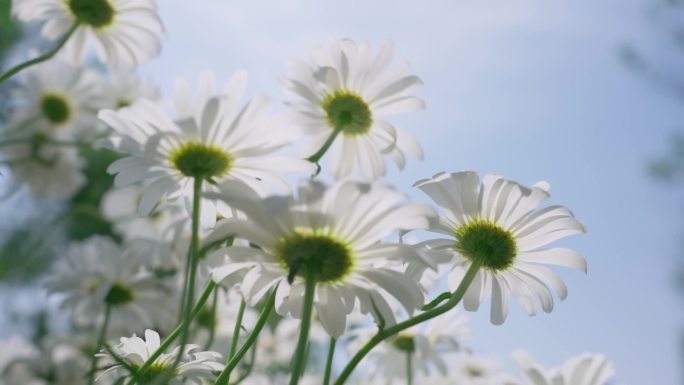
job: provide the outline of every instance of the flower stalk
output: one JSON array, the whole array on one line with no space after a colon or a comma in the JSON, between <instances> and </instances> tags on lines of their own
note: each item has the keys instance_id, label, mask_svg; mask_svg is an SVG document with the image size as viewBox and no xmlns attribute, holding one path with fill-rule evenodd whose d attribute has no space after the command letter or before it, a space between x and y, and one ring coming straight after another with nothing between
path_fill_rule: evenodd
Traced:
<instances>
[{"instance_id":1,"label":"flower stalk","mask_svg":"<svg viewBox=\"0 0 684 385\"><path fill-rule=\"evenodd\" d=\"M80 21L76 21L52 49L45 53L35 58L19 64L0 75L0 84L25 69L34 65L41 63L50 59L64 46L80 25Z\"/></svg>"},{"instance_id":2,"label":"flower stalk","mask_svg":"<svg viewBox=\"0 0 684 385\"><path fill-rule=\"evenodd\" d=\"M307 344L308 346L309 332L311 323L316 283L315 275L312 269L307 269L307 274L305 280L305 290L302 317L302 321L300 327L300 333L294 358L291 376L290 385L296 385L304 371L308 355Z\"/></svg>"},{"instance_id":3,"label":"flower stalk","mask_svg":"<svg viewBox=\"0 0 684 385\"><path fill-rule=\"evenodd\" d=\"M234 369L256 341L259 334L265 325L269 315L274 308L277 286L272 289L272 290L262 309L256 324L243 345L229 361L225 368L220 374L216 380L214 385L227 385L232 370Z\"/></svg>"},{"instance_id":4,"label":"flower stalk","mask_svg":"<svg viewBox=\"0 0 684 385\"><path fill-rule=\"evenodd\" d=\"M394 335L413 326L436 317L454 308L459 304L476 275L480 267L479 263L472 263L468 269L463 279L456 290L453 293L447 302L430 310L387 328L379 330L377 334L370 339L353 357L345 367L333 385L343 385L355 368L370 351L381 342Z\"/></svg>"},{"instance_id":5,"label":"flower stalk","mask_svg":"<svg viewBox=\"0 0 684 385\"><path fill-rule=\"evenodd\" d=\"M97 370L98 356L97 354L105 343L107 332L111 314L111 305L107 304L105 308L104 320L101 328L94 354L92 358L89 372L88 381L88 385L93 385L95 380L95 374Z\"/></svg>"}]
</instances>

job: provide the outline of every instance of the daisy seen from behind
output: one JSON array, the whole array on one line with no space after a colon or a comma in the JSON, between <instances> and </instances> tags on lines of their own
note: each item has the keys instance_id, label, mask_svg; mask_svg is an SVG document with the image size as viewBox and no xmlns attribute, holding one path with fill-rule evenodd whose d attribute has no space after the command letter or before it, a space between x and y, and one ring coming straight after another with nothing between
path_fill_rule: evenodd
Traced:
<instances>
[{"instance_id":1,"label":"daisy seen from behind","mask_svg":"<svg viewBox=\"0 0 684 385\"><path fill-rule=\"evenodd\" d=\"M399 230L424 228L433 212L429 206L418 204L404 204L405 196L383 185L352 182L341 182L329 187L319 182L308 181L300 183L297 196L272 196L259 201L229 200L248 216L249 220L229 218L217 226L217 231L245 238L260 248L230 247L219 249L213 255L225 255L226 263L213 269L212 274L215 281L229 287L238 282L244 297L252 304L257 303L272 287L276 287L276 310L281 314L288 314L301 319L306 285L315 285L314 305L317 317L329 335L337 338L345 331L347 315L354 310L357 299L362 313L371 313L379 325L390 325L397 322L388 300L393 297L409 312L422 305L424 298L420 287L391 266L393 262L421 261L422 257L415 248L397 243L380 243L382 239Z\"/></svg>"},{"instance_id":2,"label":"daisy seen from behind","mask_svg":"<svg viewBox=\"0 0 684 385\"><path fill-rule=\"evenodd\" d=\"M431 250L451 254L453 269L449 276L449 285L453 291L461 282L472 264L477 263L479 268L463 299L465 310L475 311L483 301L491 297L491 322L499 325L506 320L511 294L530 316L536 314L536 297L540 300L543 311L549 313L553 308L553 289L562 300L567 296L567 289L561 278L553 271L543 265L549 264L570 267L586 272L586 261L578 252L565 248L542 248L546 245L569 235L585 233L585 228L566 207L558 206L539 207L549 196L547 182L540 182L530 188L493 174L486 175L481 182L476 172L443 173L419 181L414 184L430 197L441 210L441 218L430 225L430 230L448 237L422 242Z\"/></svg>"},{"instance_id":3,"label":"daisy seen from behind","mask_svg":"<svg viewBox=\"0 0 684 385\"><path fill-rule=\"evenodd\" d=\"M310 134L312 138L305 151L310 160L317 162L330 146L330 156L331 174L338 179L353 175L361 175L367 180L376 180L387 172L384 157L388 154L400 168L404 168L406 152L419 160L423 157L422 149L415 139L405 131L397 129L384 118L393 114L423 109L424 102L411 94L423 84L419 78L411 74L408 64L390 68L394 48L393 43L387 41L374 56L370 43L364 42L359 44L347 39L332 41L327 50L319 46L312 51L312 62L292 61L289 75L283 78L284 86L297 97L289 103L294 110L293 119L296 124Z\"/></svg>"},{"instance_id":4,"label":"daisy seen from behind","mask_svg":"<svg viewBox=\"0 0 684 385\"><path fill-rule=\"evenodd\" d=\"M49 40L55 40L65 36L70 36L63 48L64 56L77 63L82 63L88 45L93 44L99 60L111 67L132 68L159 54L164 29L154 0L12 0L12 15L23 22L45 21L40 33Z\"/></svg>"}]
</instances>

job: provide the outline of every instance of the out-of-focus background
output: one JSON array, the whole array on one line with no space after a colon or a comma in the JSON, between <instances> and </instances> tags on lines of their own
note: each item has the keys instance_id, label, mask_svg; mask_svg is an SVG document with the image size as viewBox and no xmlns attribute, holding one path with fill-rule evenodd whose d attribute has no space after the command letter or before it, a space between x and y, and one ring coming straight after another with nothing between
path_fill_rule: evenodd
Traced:
<instances>
[{"instance_id":1,"label":"out-of-focus background","mask_svg":"<svg viewBox=\"0 0 684 385\"><path fill-rule=\"evenodd\" d=\"M552 203L566 205L588 226L588 234L565 243L581 251L589 263L588 275L569 270L561 272L569 288L569 297L550 314L529 318L515 304L504 326L491 326L486 309L471 315L475 351L495 355L506 367L511 349L526 348L545 366L556 366L569 357L587 351L604 353L616 363L616 384L682 384L684 325L682 271L684 264L684 198L680 172L684 151L684 2L672 0L565 0L559 1L517 0L402 2L392 1L249 1L196 0L159 2L168 37L160 57L140 69L168 94L176 77L195 79L201 70L212 69L223 82L238 68L250 71L250 94L267 93L282 110L283 91L277 77L285 72L287 59L308 57L311 48L338 37L370 41L377 49L387 38L396 42L396 59L409 62L426 85L419 93L426 102L427 110L392 120L415 135L427 153L424 162L410 161L403 173L393 169L384 180L411 195L414 200L428 200L410 186L416 180L443 171L473 170L498 173L529 185L543 179L551 182ZM45 293L23 289L16 282L3 285L4 324L14 323L26 302L41 298ZM0 209L0 228L11 231L17 197ZM1 31L0 40L11 36Z\"/></svg>"}]
</instances>

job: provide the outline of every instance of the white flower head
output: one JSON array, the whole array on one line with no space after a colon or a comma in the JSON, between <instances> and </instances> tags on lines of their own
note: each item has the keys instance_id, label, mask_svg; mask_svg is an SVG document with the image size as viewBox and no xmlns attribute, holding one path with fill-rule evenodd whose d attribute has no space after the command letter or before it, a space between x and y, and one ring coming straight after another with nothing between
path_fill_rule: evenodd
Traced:
<instances>
[{"instance_id":1,"label":"white flower head","mask_svg":"<svg viewBox=\"0 0 684 385\"><path fill-rule=\"evenodd\" d=\"M33 353L18 357L3 368L0 382L4 385L42 385L46 384L61 385L86 385L86 378L82 375L87 369L88 359L78 345L74 344L73 336L67 341L52 340L49 336L41 342L40 349L33 348Z\"/></svg>"},{"instance_id":2,"label":"white flower head","mask_svg":"<svg viewBox=\"0 0 684 385\"><path fill-rule=\"evenodd\" d=\"M152 81L148 78L142 78L136 73L128 71L110 71L107 84L108 90L107 95L109 98L109 108L113 108L117 109L129 106L139 99L142 98L155 101L160 99L159 91Z\"/></svg>"},{"instance_id":3,"label":"white flower head","mask_svg":"<svg viewBox=\"0 0 684 385\"><path fill-rule=\"evenodd\" d=\"M99 110L107 106L107 99L102 92L104 81L95 71L69 64L59 60L53 60L29 69L17 84L13 92L13 109L7 127L6 137L15 134L27 136L31 133L40 133L51 138L68 139L93 137L101 125L96 116Z\"/></svg>"},{"instance_id":4,"label":"white flower head","mask_svg":"<svg viewBox=\"0 0 684 385\"><path fill-rule=\"evenodd\" d=\"M86 178L82 171L85 165L84 160L78 155L78 151L74 148L41 144L41 136L25 138L26 142L0 148L0 159L6 162L10 170L10 177L6 192L10 194L17 191L26 186L32 196L63 200L73 197L86 183ZM15 140L24 136L14 136Z\"/></svg>"},{"instance_id":5,"label":"white flower head","mask_svg":"<svg viewBox=\"0 0 684 385\"><path fill-rule=\"evenodd\" d=\"M315 305L317 317L330 336L340 336L345 330L347 317L353 310L358 298L362 314L370 312L379 324L393 324L396 320L386 297L395 298L410 312L423 304L423 293L417 284L392 268L390 259L402 262L423 258L413 247L395 243L380 243L382 239L399 230L424 228L433 212L429 206L417 204L404 204L405 196L381 184L366 184L347 181L328 187L321 183L309 181L300 183L298 196L271 196L260 201L228 200L248 216L250 220L228 219L218 225L216 231L230 233L248 240L260 248L228 246L215 252L224 254L227 258L224 265L213 269L213 279L228 286L239 282L243 294L251 303L255 303L277 284L276 309L280 314L290 313L296 318L301 317L305 277L316 279Z\"/></svg>"},{"instance_id":6,"label":"white flower head","mask_svg":"<svg viewBox=\"0 0 684 385\"><path fill-rule=\"evenodd\" d=\"M45 21L41 34L51 41L63 37L75 22L79 23L73 35L62 49L65 56L78 63L82 62L87 46L92 43L99 60L112 67L132 68L158 55L161 49L161 39L164 32L162 23L157 13L155 0L12 0L12 15L22 21Z\"/></svg>"},{"instance_id":7,"label":"white flower head","mask_svg":"<svg viewBox=\"0 0 684 385\"><path fill-rule=\"evenodd\" d=\"M421 147L411 135L395 127L384 119L391 114L424 109L424 102L411 93L423 84L418 77L411 75L409 66L405 64L389 69L394 49L393 43L387 41L375 56L368 42L358 44L350 40L334 40L327 50L319 46L312 51L312 63L292 61L290 74L282 80L287 88L298 97L289 104L295 109L295 122L312 136L312 140L306 151L308 156L319 150L334 131L338 130L339 134L332 145L330 157L331 173L337 179L360 173L366 180L376 180L386 173L384 156L389 155L401 170L405 164L405 153L422 160L423 154Z\"/></svg>"},{"instance_id":8,"label":"white flower head","mask_svg":"<svg viewBox=\"0 0 684 385\"><path fill-rule=\"evenodd\" d=\"M420 180L414 184L428 195L441 209L441 217L431 225L430 230L449 237L424 242L431 250L444 251L452 255L453 269L448 279L452 291L460 284L466 271L473 262L479 263L481 267L468 289L463 300L465 310L476 311L480 303L491 296L491 321L495 324L504 323L508 312L509 298L513 295L529 315L535 315L537 307L535 297L539 298L543 310L548 313L553 309L552 288L562 300L567 296L567 288L559 276L542 264L548 264L571 267L586 272L586 261L578 252L564 248L540 248L550 243L570 235L585 233L585 228L566 207L559 206L539 207L548 197L548 183L541 182L529 188L494 174L485 175L481 185L478 174L474 172L438 173L431 179Z\"/></svg>"},{"instance_id":9,"label":"white flower head","mask_svg":"<svg viewBox=\"0 0 684 385\"><path fill-rule=\"evenodd\" d=\"M562 366L549 369L544 369L527 351L521 350L517 350L512 353L513 360L522 372L525 379L522 384L527 385L605 385L614 376L615 372L612 362L607 359L603 354L587 353L568 359Z\"/></svg>"},{"instance_id":10,"label":"white flower head","mask_svg":"<svg viewBox=\"0 0 684 385\"><path fill-rule=\"evenodd\" d=\"M115 230L127 240L142 239L162 241L171 241L173 234L171 226L188 217L184 207L177 204L159 202L148 216L142 217L138 215L138 209L144 189L143 185L133 185L107 191L101 199L100 209L104 216L114 224Z\"/></svg>"},{"instance_id":11,"label":"white flower head","mask_svg":"<svg viewBox=\"0 0 684 385\"><path fill-rule=\"evenodd\" d=\"M217 372L223 369L224 365L220 363L221 354L211 351L196 351L200 346L193 344L187 344L185 348L180 362L173 372L173 376L168 385L203 384L202 379L214 379ZM160 346L160 336L156 331L148 329L145 333L145 339L136 336L120 338L120 344L112 347L112 352L128 364L134 368L140 368L147 360ZM143 375L145 383L152 381L169 369L174 363L181 347L177 347L171 352L162 354L154 360L149 370ZM130 374L121 364L115 364L104 373L116 374L124 376ZM114 361L114 357L104 351L97 355Z\"/></svg>"},{"instance_id":12,"label":"white flower head","mask_svg":"<svg viewBox=\"0 0 684 385\"><path fill-rule=\"evenodd\" d=\"M453 360L454 366L449 373L457 380L457 383L467 385L486 385L499 384L502 378L502 374L497 361L490 357L468 354L460 354Z\"/></svg>"},{"instance_id":13,"label":"white flower head","mask_svg":"<svg viewBox=\"0 0 684 385\"><path fill-rule=\"evenodd\" d=\"M369 357L371 370L373 375L379 375L389 383L395 379L401 379L405 381L407 373L405 365L396 364L407 362L407 356L410 355L412 368L416 374L430 375L435 369L442 375L452 375L450 359L446 356L464 349L463 340L472 336L472 331L467 324L467 316L453 309L451 312L407 329L390 339L373 350ZM358 343L365 343L376 331L365 327L357 332L360 337L349 347L354 350L359 349Z\"/></svg>"},{"instance_id":14,"label":"white flower head","mask_svg":"<svg viewBox=\"0 0 684 385\"><path fill-rule=\"evenodd\" d=\"M292 137L264 115L269 103L265 97L256 97L239 109L239 104L243 96L247 78L245 72L238 72L231 78L223 92L214 97L214 78L212 73L203 73L200 78L197 95L193 103L190 87L184 80L177 81L174 95L176 120L169 118L161 106L144 99L118 111L106 110L100 112L99 117L115 130L110 145L116 150L129 155L111 164L108 171L116 174L115 185L120 187L139 182L147 182L139 203L139 214L148 215L163 196L170 200L184 198L186 205L190 210L194 179L203 179L203 192L216 192L221 189L251 195L268 193L270 185L289 191L288 183L276 172L287 171L312 172L312 165L304 160L282 156L273 156L274 152L289 144ZM213 200L202 199L202 224L212 227L218 214L225 217L232 216L232 211L224 203Z\"/></svg>"},{"instance_id":15,"label":"white flower head","mask_svg":"<svg viewBox=\"0 0 684 385\"><path fill-rule=\"evenodd\" d=\"M61 293L65 296L60 306L73 309L75 320L78 324L88 324L101 321L104 316L106 307L111 306L111 329L123 327L130 331L131 325L138 325L138 327L167 325L173 314L173 307L169 299L169 286L142 267L139 256L130 249L123 249L109 238L97 236L71 245L64 260L58 265L57 269L44 283L50 293Z\"/></svg>"}]
</instances>

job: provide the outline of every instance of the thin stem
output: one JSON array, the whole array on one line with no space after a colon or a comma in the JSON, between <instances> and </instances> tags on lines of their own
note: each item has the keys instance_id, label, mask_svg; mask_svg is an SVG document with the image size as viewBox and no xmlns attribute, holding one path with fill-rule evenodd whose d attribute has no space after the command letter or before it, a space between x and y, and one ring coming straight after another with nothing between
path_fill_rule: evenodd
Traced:
<instances>
[{"instance_id":1,"label":"thin stem","mask_svg":"<svg viewBox=\"0 0 684 385\"><path fill-rule=\"evenodd\" d=\"M407 385L412 385L413 383L413 367L412 352L407 350L406 355L406 367L407 381Z\"/></svg>"},{"instance_id":2,"label":"thin stem","mask_svg":"<svg viewBox=\"0 0 684 385\"><path fill-rule=\"evenodd\" d=\"M214 290L211 311L211 321L208 338L203 350L208 350L210 349L215 337L216 323L216 316L218 300L218 294L217 290Z\"/></svg>"},{"instance_id":3,"label":"thin stem","mask_svg":"<svg viewBox=\"0 0 684 385\"><path fill-rule=\"evenodd\" d=\"M193 190L193 201L191 231L191 240L188 252L188 264L190 264L190 269L186 284L187 286L187 298L185 298L184 313L183 319L184 321L190 318L191 309L194 302L194 294L196 274L198 262L199 240L199 223L201 207L202 184L203 179L195 176ZM172 372L177 367L184 353L184 348L188 341L190 326L190 322L185 322L185 326L183 329L180 337L179 350L173 365L172 366Z\"/></svg>"},{"instance_id":4,"label":"thin stem","mask_svg":"<svg viewBox=\"0 0 684 385\"><path fill-rule=\"evenodd\" d=\"M388 328L380 330L359 350L345 367L333 385L342 385L348 378L354 369L360 362L374 347L387 338L413 326L438 316L450 310L458 305L480 268L480 264L476 263L472 263L458 287L452 294L447 302L430 310L396 324Z\"/></svg>"},{"instance_id":5,"label":"thin stem","mask_svg":"<svg viewBox=\"0 0 684 385\"><path fill-rule=\"evenodd\" d=\"M246 303L243 298L240 303L235 325L234 326L233 333L231 337L231 343L229 353L227 359L227 363L233 358L237 349L237 345L239 340L239 336L242 324L242 321L246 305Z\"/></svg>"},{"instance_id":6,"label":"thin stem","mask_svg":"<svg viewBox=\"0 0 684 385\"><path fill-rule=\"evenodd\" d=\"M189 276L191 268L191 261L189 255L185 262L183 281L184 285L183 286L183 290L181 294L181 302L178 317L178 323L181 323L185 314L186 308L188 290L188 286Z\"/></svg>"},{"instance_id":7,"label":"thin stem","mask_svg":"<svg viewBox=\"0 0 684 385\"><path fill-rule=\"evenodd\" d=\"M0 76L0 84L2 83L14 75L27 68L34 65L48 60L54 56L65 44L73 34L80 25L79 21L76 21L65 34L52 49L42 55L35 58L19 64L16 66L10 69Z\"/></svg>"},{"instance_id":8,"label":"thin stem","mask_svg":"<svg viewBox=\"0 0 684 385\"><path fill-rule=\"evenodd\" d=\"M303 303L302 319L297 347L295 353L290 381L290 385L296 385L298 382L304 370L308 354L307 347L311 322L316 284L315 276L312 271L307 271L305 282L304 305Z\"/></svg>"},{"instance_id":9,"label":"thin stem","mask_svg":"<svg viewBox=\"0 0 684 385\"><path fill-rule=\"evenodd\" d=\"M97 363L99 358L97 354L103 345L105 341L110 318L111 310L111 305L107 304L105 308L104 321L97 341L97 345L91 361L91 365L89 374L88 383L90 385L94 384L95 378L95 374L97 370Z\"/></svg>"},{"instance_id":10,"label":"thin stem","mask_svg":"<svg viewBox=\"0 0 684 385\"><path fill-rule=\"evenodd\" d=\"M217 285L212 281L210 281L194 307L189 318L190 319L185 319L172 331L160 345L157 349L143 364L134 374L132 379L128 383L128 385L132 385L135 383L135 379L145 374L155 361L178 337L184 329L187 323L189 325L194 318L200 313L204 305Z\"/></svg>"},{"instance_id":11,"label":"thin stem","mask_svg":"<svg viewBox=\"0 0 684 385\"><path fill-rule=\"evenodd\" d=\"M219 375L214 384L217 385L224 385L228 384L228 379L232 371L238 364L250 348L256 341L259 334L265 325L270 313L274 307L277 288L277 286L272 289L272 291L263 307L253 331L250 333L245 342L235 355L230 360L223 371Z\"/></svg>"},{"instance_id":12,"label":"thin stem","mask_svg":"<svg viewBox=\"0 0 684 385\"><path fill-rule=\"evenodd\" d=\"M329 385L331 375L333 359L335 351L336 341L335 337L331 337L330 340L329 348L326 363L324 375L323 385Z\"/></svg>"},{"instance_id":13,"label":"thin stem","mask_svg":"<svg viewBox=\"0 0 684 385\"><path fill-rule=\"evenodd\" d=\"M319 162L322 157L328 150L336 138L343 129L345 127L339 127L335 128L328 138L326 140L320 149L314 154L307 158L308 161L313 163L317 166L317 170L313 176L317 176L320 173L321 169Z\"/></svg>"},{"instance_id":14,"label":"thin stem","mask_svg":"<svg viewBox=\"0 0 684 385\"><path fill-rule=\"evenodd\" d=\"M230 385L236 385L240 383L248 377L251 373L254 367L255 362L256 358L258 345L257 346L256 342L251 350L250 356L250 360L247 365L246 369L244 371L236 381L232 384Z\"/></svg>"}]
</instances>

